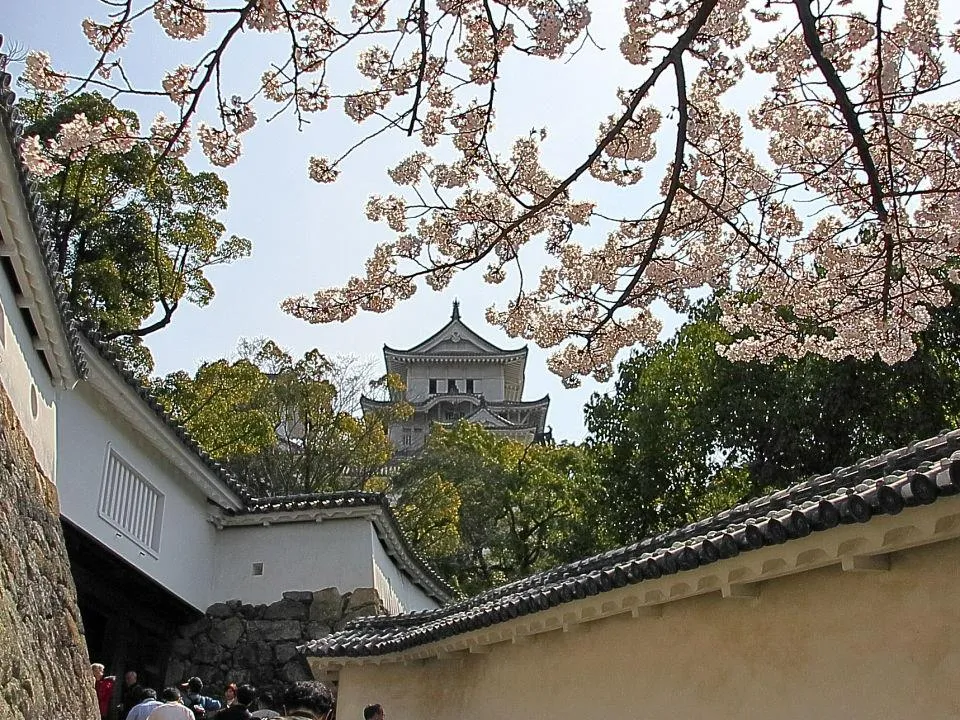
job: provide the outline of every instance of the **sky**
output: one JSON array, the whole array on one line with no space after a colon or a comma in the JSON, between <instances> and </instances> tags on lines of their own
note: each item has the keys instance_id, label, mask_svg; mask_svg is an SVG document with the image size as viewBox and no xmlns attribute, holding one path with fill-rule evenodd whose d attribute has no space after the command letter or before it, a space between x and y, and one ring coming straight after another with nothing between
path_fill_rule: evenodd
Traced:
<instances>
[{"instance_id":1,"label":"sky","mask_svg":"<svg viewBox=\"0 0 960 720\"><path fill-rule=\"evenodd\" d=\"M394 191L385 169L422 146L418 142L393 133L369 145L346 165L339 182L318 186L306 176L309 155L335 156L358 139L363 131L340 111L332 108L301 132L288 116L255 128L244 136L245 154L234 167L218 171L230 186L230 207L222 217L230 233L248 237L254 245L251 258L209 272L217 296L207 307L181 306L168 328L147 338L159 374L194 368L205 361L232 355L240 338L270 337L297 354L314 347L329 355L353 355L382 364L382 346L409 347L430 335L449 319L453 299L459 299L463 320L496 345L511 347L524 343L485 323L484 310L493 304L503 307L518 287L514 281L495 287L484 284L478 271L459 275L442 294L423 286L413 298L386 314L362 313L344 324L312 325L281 312L282 299L339 284L363 270L363 262L376 243L390 239L388 228L368 221L363 212L368 196ZM580 163L591 148L599 123L618 108L615 89L637 83L638 70L625 63L617 47L624 28L619 2L594 3L593 35L599 47L588 45L568 63L526 59L506 66L498 83L500 98L496 140L505 149L511 139L534 128L547 127L546 164L559 174ZM0 33L22 48L49 51L55 68L81 73L89 68L94 57L79 26L84 17L105 18L97 0L38 0L34 2L13 2L5 9ZM546 367L547 352L531 344L524 395L528 399L551 395L549 422L557 439L577 441L584 437L583 406L593 392L612 389L588 379L577 389L566 389ZM151 22L142 25L121 55L132 75L155 83L162 71L197 59L201 46L164 38ZM232 82L245 95L279 49L272 37L244 37L228 60L227 94ZM654 165L646 182L626 193L587 183L580 199L602 199L607 209L653 203L663 167ZM123 100L118 104L138 110L148 124L158 109L174 116L174 105ZM354 89L355 70L346 66L334 69L334 79ZM187 158L194 171L209 168L197 150ZM527 249L523 258L535 265L546 259L542 250ZM665 334L675 329L678 319L664 312ZM664 114L669 112L668 98L662 97Z\"/></svg>"}]
</instances>

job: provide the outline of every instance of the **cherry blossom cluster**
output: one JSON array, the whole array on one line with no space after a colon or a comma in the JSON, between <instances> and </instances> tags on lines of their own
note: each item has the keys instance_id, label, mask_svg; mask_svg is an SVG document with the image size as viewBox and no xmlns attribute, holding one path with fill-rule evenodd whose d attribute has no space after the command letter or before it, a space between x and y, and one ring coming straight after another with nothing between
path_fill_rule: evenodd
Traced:
<instances>
[{"instance_id":1,"label":"cherry blossom cluster","mask_svg":"<svg viewBox=\"0 0 960 720\"><path fill-rule=\"evenodd\" d=\"M107 22L86 21L83 29L105 68L120 67L117 51L131 41L133 23L153 18L168 36L202 44L199 61L168 69L158 84L177 112L154 123L151 141L165 152L186 153L191 121L204 152L214 165L229 165L242 154L241 136L263 118L287 111L304 123L309 115L339 109L364 130L348 150L315 148L305 169L319 184L337 181L347 158L371 136L398 131L421 145L387 173L396 189L373 194L365 210L370 221L383 223L390 239L376 246L362 273L340 286L286 301L286 310L311 322L344 321L360 310L386 312L421 286L444 289L458 272L478 267L489 284L522 279L511 303L488 311L489 322L555 351L549 366L572 385L585 374L608 378L619 350L653 341L661 329L653 310L660 301L682 313L693 292L711 291L721 297L725 324L736 340L719 350L736 360L816 353L832 358L874 355L892 363L909 356L933 309L949 302L960 235L960 101L955 91L960 7L921 0L885 3L815 0L623 0L623 32L618 52L636 69L636 83L618 92L619 107L611 116L588 117L597 134L571 167L547 167L542 148L555 141L546 127L505 143L491 134L498 107L498 77L527 58L568 62L588 40L597 0L245 0L154 0L151 13L133 12L121 1ZM262 34L275 35L270 47L286 47L248 86L223 89L231 44L254 42ZM630 213L610 212L583 195L585 183L598 181L637 197ZM23 77L41 91L62 91L69 78L54 71L46 55L30 56ZM523 247L540 244L551 259L539 272L519 272ZM356 86L334 87L332 68L347 57L362 78ZM38 167L54 157L36 143L28 149ZM672 103L653 97L654 90L673 92Z\"/></svg>"},{"instance_id":2,"label":"cherry blossom cluster","mask_svg":"<svg viewBox=\"0 0 960 720\"><path fill-rule=\"evenodd\" d=\"M78 161L93 151L109 154L127 152L137 141L136 128L131 128L122 118L110 117L101 122L91 123L84 113L78 113L72 120L63 124L55 137L43 142L36 136L28 136L24 141L22 148L24 161L32 172L41 177L49 177L55 175L63 169L67 161Z\"/></svg>"}]
</instances>

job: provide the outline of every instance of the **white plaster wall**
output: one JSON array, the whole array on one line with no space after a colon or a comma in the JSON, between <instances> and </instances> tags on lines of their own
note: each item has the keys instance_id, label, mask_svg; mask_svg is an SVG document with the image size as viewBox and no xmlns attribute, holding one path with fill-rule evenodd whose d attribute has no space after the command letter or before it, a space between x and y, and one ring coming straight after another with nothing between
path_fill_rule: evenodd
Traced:
<instances>
[{"instance_id":1,"label":"white plaster wall","mask_svg":"<svg viewBox=\"0 0 960 720\"><path fill-rule=\"evenodd\" d=\"M504 397L504 389L503 366L495 363L444 363L439 362L409 365L407 373L407 399L413 401L423 400L429 393L429 379L433 378L445 380L449 378L460 379L472 378L480 382L474 393L483 393L489 401L502 401Z\"/></svg>"},{"instance_id":2,"label":"white plaster wall","mask_svg":"<svg viewBox=\"0 0 960 720\"><path fill-rule=\"evenodd\" d=\"M417 610L432 609L438 607L438 603L431 598L408 577L401 571L387 553L374 528L371 523L370 528L373 556L373 561L377 569L374 584L388 611L392 614ZM392 608L388 598L395 598L398 603L398 608Z\"/></svg>"},{"instance_id":3,"label":"white plaster wall","mask_svg":"<svg viewBox=\"0 0 960 720\"><path fill-rule=\"evenodd\" d=\"M292 522L263 525L225 527L217 532L213 598L214 603L237 599L250 604L271 603L281 599L283 591L302 590L311 591L333 586L342 593L373 586L373 563L370 542L370 521L360 518L314 522ZM263 563L263 576L253 576L252 563Z\"/></svg>"},{"instance_id":4,"label":"white plaster wall","mask_svg":"<svg viewBox=\"0 0 960 720\"><path fill-rule=\"evenodd\" d=\"M216 531L206 518L208 507L206 497L194 483L169 462L126 423L119 421L116 416L88 384L81 382L74 391L60 393L58 430L59 458L58 488L63 516L95 538L118 555L191 605L202 610L210 604ZM156 558L98 516L98 510L108 443L128 463L165 496L159 553Z\"/></svg>"},{"instance_id":5,"label":"white plaster wall","mask_svg":"<svg viewBox=\"0 0 960 720\"><path fill-rule=\"evenodd\" d=\"M56 393L50 377L33 345L20 311L16 304L13 291L4 273L0 272L0 366L0 381L6 391L35 454L38 464L48 479L56 483Z\"/></svg>"}]
</instances>

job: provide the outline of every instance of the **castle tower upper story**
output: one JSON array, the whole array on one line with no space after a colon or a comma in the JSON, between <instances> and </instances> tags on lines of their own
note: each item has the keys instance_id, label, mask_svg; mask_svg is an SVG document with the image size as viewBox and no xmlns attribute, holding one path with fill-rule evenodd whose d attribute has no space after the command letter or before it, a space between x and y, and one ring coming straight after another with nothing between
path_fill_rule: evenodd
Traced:
<instances>
[{"instance_id":1,"label":"castle tower upper story","mask_svg":"<svg viewBox=\"0 0 960 720\"><path fill-rule=\"evenodd\" d=\"M396 374L403 380L406 390L390 401L407 400L414 408L413 416L390 426L390 436L400 455L416 453L422 446L433 424L451 424L459 420L476 422L491 430L531 441L543 433L549 404L549 396L530 401L523 401L527 347L503 349L484 339L463 322L458 301L454 301L450 321L424 341L404 351L384 345L384 359L387 372ZM364 412L376 411L387 402L363 398L361 402Z\"/></svg>"}]
</instances>

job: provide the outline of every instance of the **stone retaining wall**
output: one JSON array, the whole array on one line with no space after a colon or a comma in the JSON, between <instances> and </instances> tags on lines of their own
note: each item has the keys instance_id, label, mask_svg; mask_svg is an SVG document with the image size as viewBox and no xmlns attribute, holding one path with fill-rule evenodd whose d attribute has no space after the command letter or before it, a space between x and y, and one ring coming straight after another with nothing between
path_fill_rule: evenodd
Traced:
<instances>
[{"instance_id":1,"label":"stone retaining wall","mask_svg":"<svg viewBox=\"0 0 960 720\"><path fill-rule=\"evenodd\" d=\"M69 718L73 720L95 720L99 717L75 590L59 519L59 509L55 487L39 470L31 448L5 391L0 386L0 718L7 720L36 720L42 718Z\"/></svg>"},{"instance_id":2,"label":"stone retaining wall","mask_svg":"<svg viewBox=\"0 0 960 720\"><path fill-rule=\"evenodd\" d=\"M296 646L340 629L351 619L362 616L384 614L383 605L375 588L362 588L343 594L333 587L315 591L292 591L283 593L283 599L269 605L249 605L236 600L210 605L203 618L181 629L173 645L166 678L167 684L178 684L193 676L201 677L210 695L219 696L228 682L243 683L248 682L264 690L274 690L288 683L313 678L305 660L296 650Z\"/></svg>"}]
</instances>

